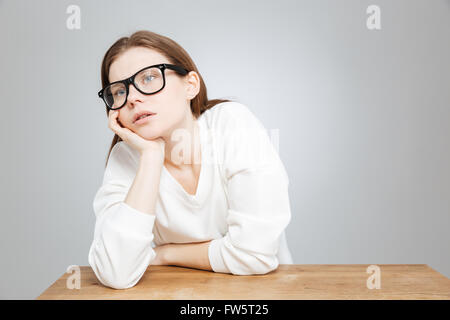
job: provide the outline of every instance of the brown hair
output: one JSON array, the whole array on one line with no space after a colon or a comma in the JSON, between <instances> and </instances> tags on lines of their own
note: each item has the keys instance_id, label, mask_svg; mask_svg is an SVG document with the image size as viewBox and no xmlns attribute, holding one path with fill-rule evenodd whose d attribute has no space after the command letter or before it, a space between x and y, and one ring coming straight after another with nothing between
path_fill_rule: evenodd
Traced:
<instances>
[{"instance_id":1,"label":"brown hair","mask_svg":"<svg viewBox=\"0 0 450 320\"><path fill-rule=\"evenodd\" d=\"M199 75L200 83L200 89L197 95L191 100L190 104L191 110L196 119L205 111L211 108L218 103L231 101L227 99L218 99L208 100L207 95L207 90L204 82L195 64L187 52L176 42L169 38L153 32L145 30L135 31L130 37L123 37L117 40L107 51L104 56L101 67L101 75L102 87L109 85L109 70L111 65L116 58L128 49L134 47L144 47L152 49L166 56L170 63L181 66L190 71L194 71ZM107 157L105 167L107 166L108 161L111 151L116 143L123 140L115 133ZM107 117L108 115L108 108L105 106Z\"/></svg>"}]
</instances>

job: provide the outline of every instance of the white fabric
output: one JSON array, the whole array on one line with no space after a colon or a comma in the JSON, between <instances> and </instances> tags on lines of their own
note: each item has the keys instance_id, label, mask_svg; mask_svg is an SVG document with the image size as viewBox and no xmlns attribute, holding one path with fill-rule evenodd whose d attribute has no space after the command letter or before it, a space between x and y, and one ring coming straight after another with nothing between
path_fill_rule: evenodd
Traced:
<instances>
[{"instance_id":1,"label":"white fabric","mask_svg":"<svg viewBox=\"0 0 450 320\"><path fill-rule=\"evenodd\" d=\"M155 256L154 247L168 243L188 243L212 240L207 254L213 271L239 275L264 274L277 268L279 264L293 264L284 231L291 219L288 191L289 180L283 165L264 127L245 105L237 102L223 102L205 111L199 118L201 157L201 170L196 195L188 194L163 165L155 214L142 213L123 202L135 177L139 160L139 153L122 140L113 147L104 175L102 184L94 197L93 206L96 217L94 237L89 253L89 263L101 283L114 288L130 288L138 282Z\"/></svg>"}]
</instances>

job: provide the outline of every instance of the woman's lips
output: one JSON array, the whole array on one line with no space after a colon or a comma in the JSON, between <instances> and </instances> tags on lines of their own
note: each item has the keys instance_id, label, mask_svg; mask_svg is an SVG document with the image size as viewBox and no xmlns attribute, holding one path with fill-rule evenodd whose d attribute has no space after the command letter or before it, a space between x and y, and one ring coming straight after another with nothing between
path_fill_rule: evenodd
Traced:
<instances>
[{"instance_id":1,"label":"woman's lips","mask_svg":"<svg viewBox=\"0 0 450 320\"><path fill-rule=\"evenodd\" d=\"M152 114L150 115L145 117L138 120L134 122L134 124L139 125L143 124L149 121L150 119L151 118L155 116L157 114Z\"/></svg>"}]
</instances>

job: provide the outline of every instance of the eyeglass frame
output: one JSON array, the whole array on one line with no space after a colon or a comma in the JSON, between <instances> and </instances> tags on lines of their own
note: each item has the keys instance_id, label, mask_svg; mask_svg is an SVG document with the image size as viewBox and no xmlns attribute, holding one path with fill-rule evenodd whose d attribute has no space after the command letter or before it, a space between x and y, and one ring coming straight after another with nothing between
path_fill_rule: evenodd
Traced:
<instances>
[{"instance_id":1,"label":"eyeglass frame","mask_svg":"<svg viewBox=\"0 0 450 320\"><path fill-rule=\"evenodd\" d=\"M169 69L173 70L182 75L185 75L189 73L189 71L183 67L177 65L162 63L163 64L158 64L145 67L141 69L131 76L125 79L116 81L109 84L103 88L98 92L98 96L103 100L106 106L110 110L117 110L122 108L126 103L128 98L129 92L129 85L132 84L135 88L137 90L141 93L145 95L150 95L155 94L159 92L164 88L166 83L165 78L165 69ZM146 93L139 89L136 85L134 81L136 75L143 71L147 69L154 68L152 67L156 67L160 69L162 74L163 80L163 86L158 90L154 92L150 93ZM112 85L118 83L124 83L126 91L126 96L123 104L119 107L114 109L109 107L104 97L104 93L105 89Z\"/></svg>"}]
</instances>

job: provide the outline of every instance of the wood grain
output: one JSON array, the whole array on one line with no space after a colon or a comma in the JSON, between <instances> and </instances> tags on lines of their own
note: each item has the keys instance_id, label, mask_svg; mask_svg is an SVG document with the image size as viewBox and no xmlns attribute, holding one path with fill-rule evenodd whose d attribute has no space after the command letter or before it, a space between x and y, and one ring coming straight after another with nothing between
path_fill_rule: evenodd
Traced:
<instances>
[{"instance_id":1,"label":"wood grain","mask_svg":"<svg viewBox=\"0 0 450 320\"><path fill-rule=\"evenodd\" d=\"M367 280L370 275L366 271L369 265L363 264L339 265L281 265L273 272L263 275L241 276L200 270L174 266L149 266L146 272L138 283L132 288L118 290L103 286L97 279L91 268L87 266L80 267L81 273L81 289L67 289L66 280L71 274L65 273L36 299L42 300L57 299L147 299L158 300L165 299L208 300L212 299L223 300L240 299L301 300L323 299L327 300L342 299L374 300L383 299L409 300L414 299L440 299L450 300L450 280L425 264L380 264L381 276L381 289L367 289Z\"/></svg>"}]
</instances>

